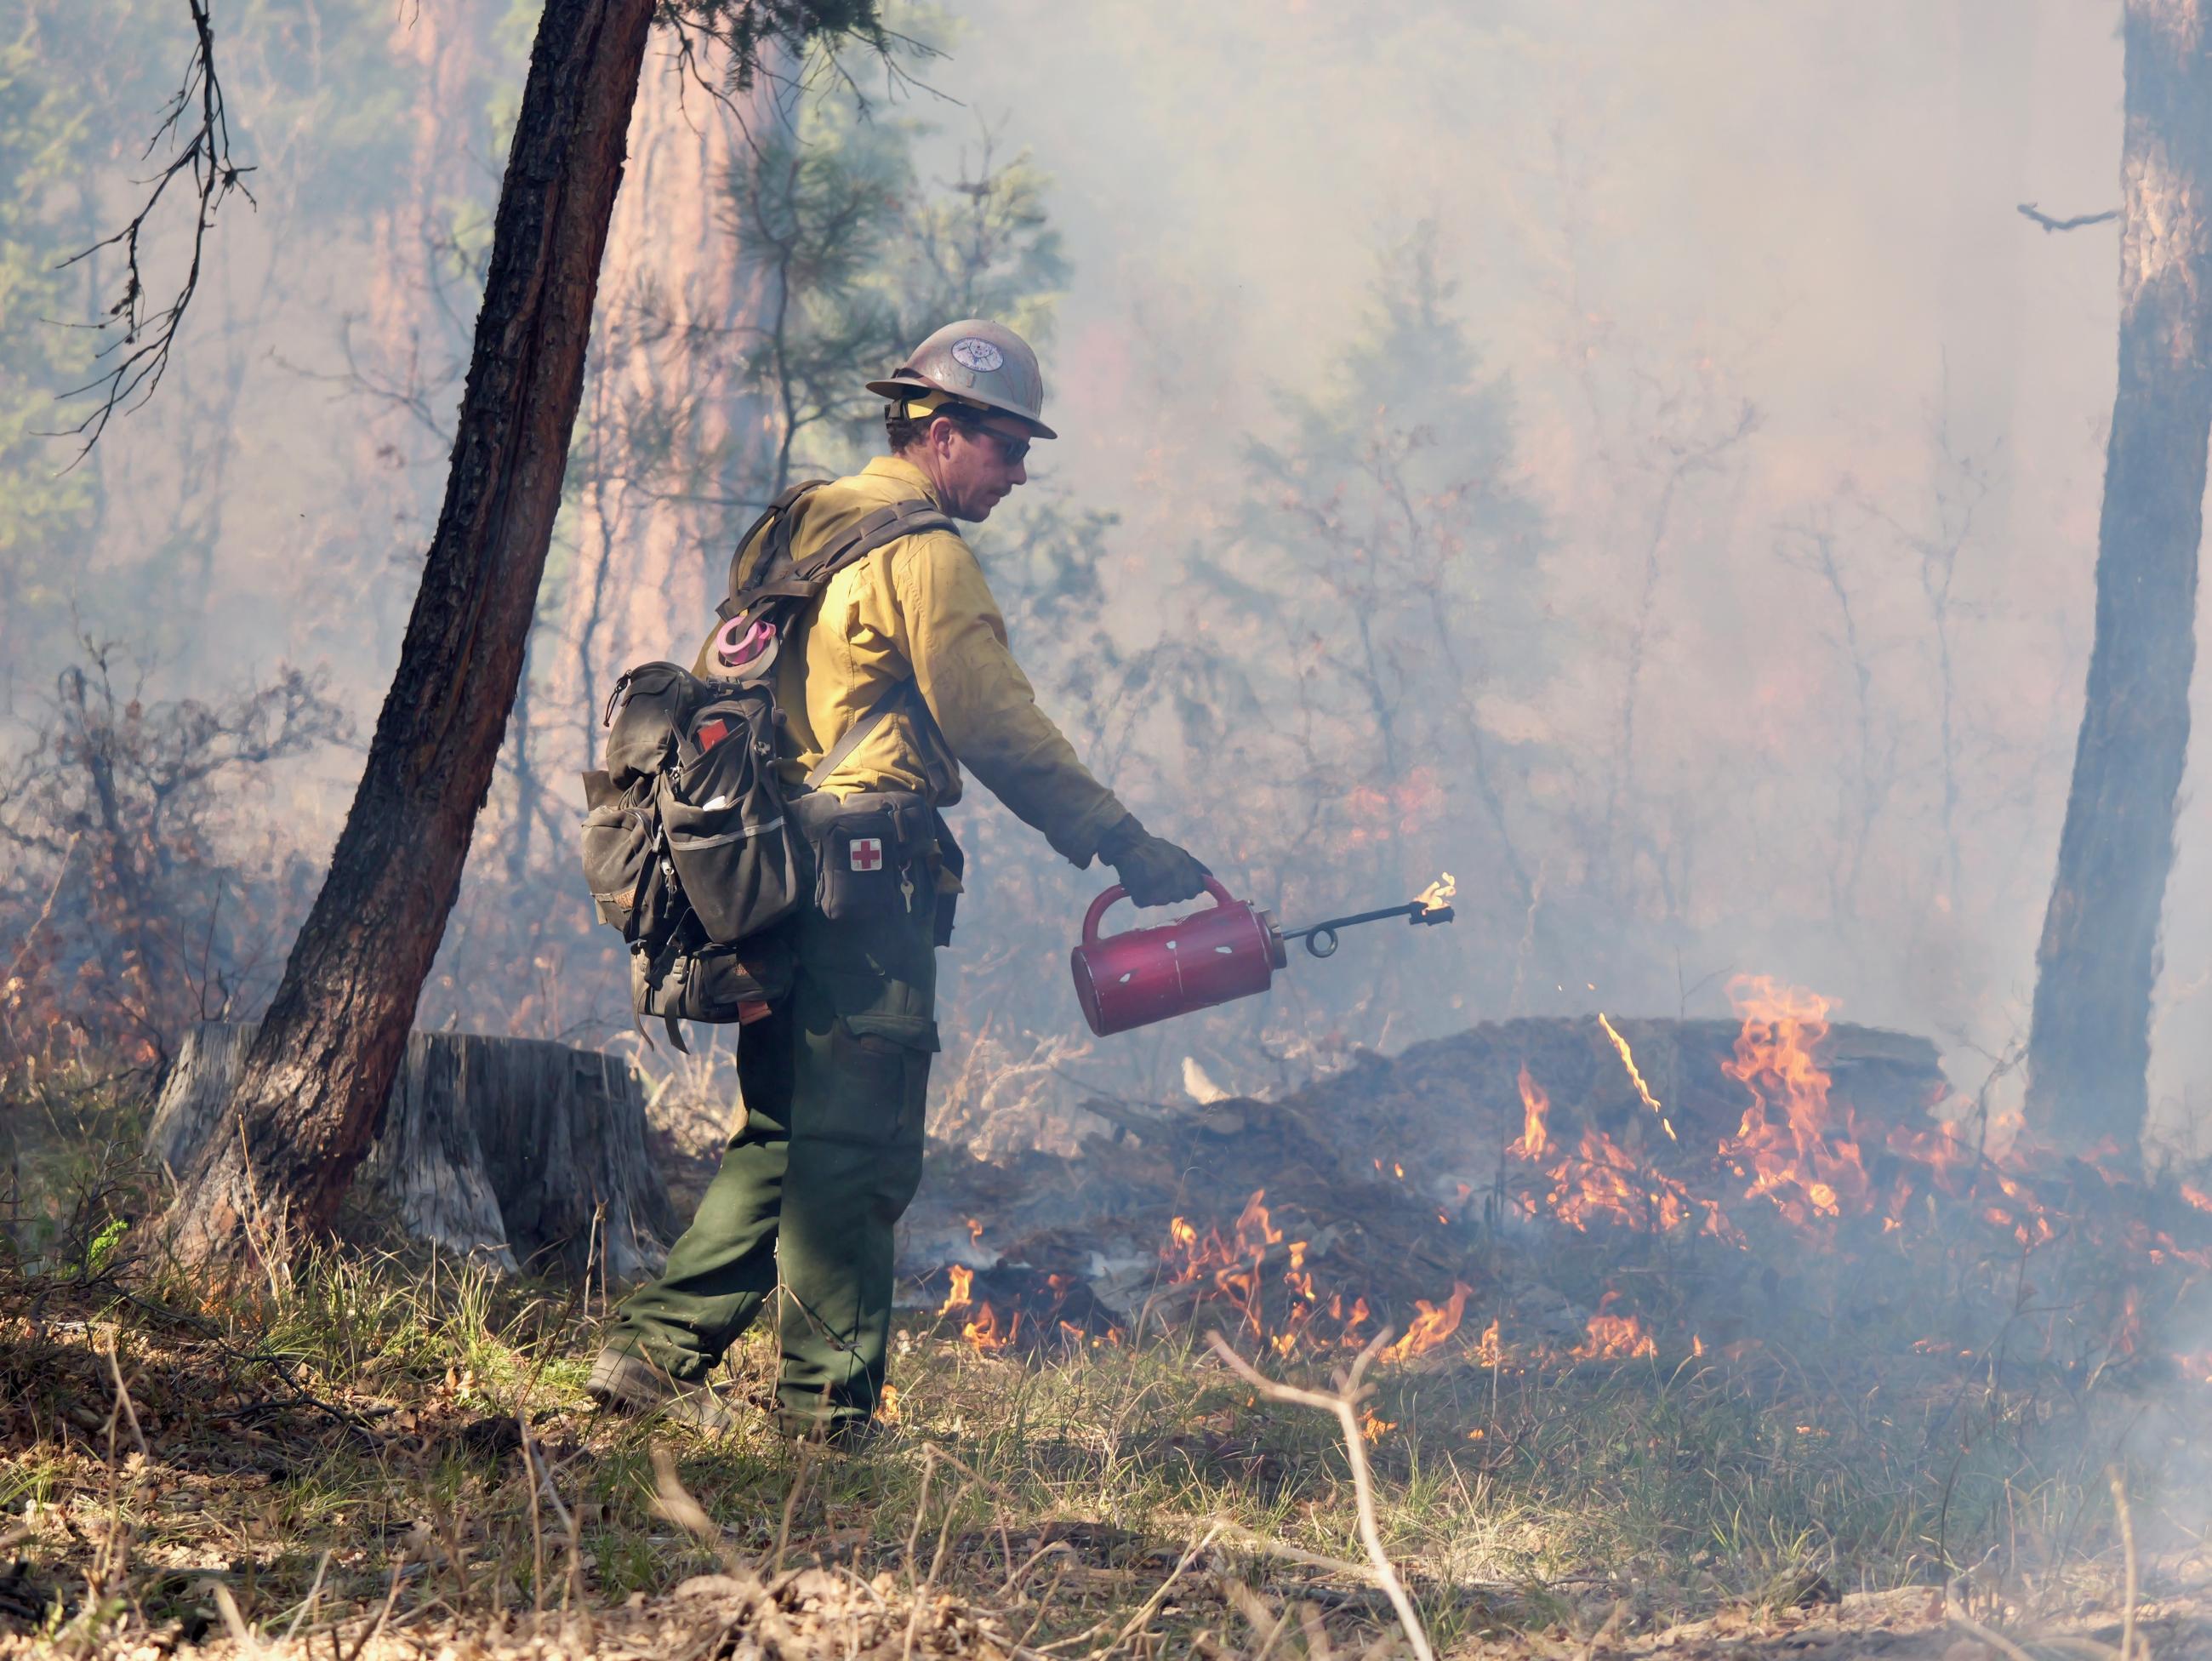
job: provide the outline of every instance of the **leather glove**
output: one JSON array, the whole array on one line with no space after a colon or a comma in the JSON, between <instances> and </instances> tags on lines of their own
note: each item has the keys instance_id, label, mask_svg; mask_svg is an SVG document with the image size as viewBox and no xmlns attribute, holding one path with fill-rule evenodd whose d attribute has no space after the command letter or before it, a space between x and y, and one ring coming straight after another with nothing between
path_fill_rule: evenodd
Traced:
<instances>
[{"instance_id":1,"label":"leather glove","mask_svg":"<svg viewBox=\"0 0 2212 1661\"><path fill-rule=\"evenodd\" d=\"M1127 815L1105 832L1097 848L1102 859L1113 867L1121 884L1138 906L1160 906L1190 898L1204 891L1208 870L1181 846L1147 833L1135 815Z\"/></svg>"}]
</instances>

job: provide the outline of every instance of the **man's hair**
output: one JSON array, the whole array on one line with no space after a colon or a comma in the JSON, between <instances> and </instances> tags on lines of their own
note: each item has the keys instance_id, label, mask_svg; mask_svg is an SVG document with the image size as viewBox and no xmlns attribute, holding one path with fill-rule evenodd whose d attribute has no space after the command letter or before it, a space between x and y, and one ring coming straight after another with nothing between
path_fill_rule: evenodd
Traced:
<instances>
[{"instance_id":1,"label":"man's hair","mask_svg":"<svg viewBox=\"0 0 2212 1661\"><path fill-rule=\"evenodd\" d=\"M902 453L922 441L937 413L933 411L918 417L908 417L905 413L908 405L903 401L886 405L884 424L887 439L893 453Z\"/></svg>"},{"instance_id":2,"label":"man's hair","mask_svg":"<svg viewBox=\"0 0 2212 1661\"><path fill-rule=\"evenodd\" d=\"M941 415L965 429L982 426L982 411L964 404L949 399L921 416L909 417L904 412L911 406L904 400L885 405L884 424L887 439L894 453L902 453L923 440L933 421Z\"/></svg>"}]
</instances>

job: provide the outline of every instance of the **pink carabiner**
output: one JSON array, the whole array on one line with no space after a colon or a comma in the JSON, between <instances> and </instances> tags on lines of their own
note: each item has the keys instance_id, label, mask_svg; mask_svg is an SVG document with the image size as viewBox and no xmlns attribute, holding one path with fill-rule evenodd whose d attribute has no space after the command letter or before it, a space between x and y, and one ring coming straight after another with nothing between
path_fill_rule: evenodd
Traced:
<instances>
[{"instance_id":1,"label":"pink carabiner","mask_svg":"<svg viewBox=\"0 0 2212 1661\"><path fill-rule=\"evenodd\" d=\"M747 616L742 613L725 623L715 636L716 659L726 667L737 668L749 663L775 636L775 629L764 620L752 620L747 627Z\"/></svg>"}]
</instances>

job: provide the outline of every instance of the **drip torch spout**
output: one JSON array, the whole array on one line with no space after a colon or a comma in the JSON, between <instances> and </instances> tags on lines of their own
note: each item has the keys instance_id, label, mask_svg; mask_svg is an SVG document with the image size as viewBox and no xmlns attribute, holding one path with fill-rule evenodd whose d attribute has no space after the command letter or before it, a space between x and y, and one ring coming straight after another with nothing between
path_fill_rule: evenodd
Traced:
<instances>
[{"instance_id":1,"label":"drip torch spout","mask_svg":"<svg viewBox=\"0 0 2212 1661\"><path fill-rule=\"evenodd\" d=\"M1293 929L1279 929L1276 935L1281 941L1302 940L1310 954L1317 958L1330 957L1338 948L1340 929L1403 916L1411 926L1431 926L1455 921L1454 908L1417 900L1400 905L1335 918Z\"/></svg>"}]
</instances>

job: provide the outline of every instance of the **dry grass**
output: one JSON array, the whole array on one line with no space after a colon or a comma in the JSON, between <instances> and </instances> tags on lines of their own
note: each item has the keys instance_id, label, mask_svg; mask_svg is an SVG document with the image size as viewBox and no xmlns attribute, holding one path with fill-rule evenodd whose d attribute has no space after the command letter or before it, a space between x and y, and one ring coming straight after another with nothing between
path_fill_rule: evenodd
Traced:
<instances>
[{"instance_id":1,"label":"dry grass","mask_svg":"<svg viewBox=\"0 0 2212 1661\"><path fill-rule=\"evenodd\" d=\"M1187 1334L1129 1350L1103 1345L1028 1362L980 1354L919 1313L901 1323L896 1422L862 1452L792 1449L760 1422L726 1441L595 1415L580 1390L593 1332L567 1291L491 1282L477 1270L333 1250L302 1261L289 1286L219 1299L132 1251L128 1173L84 1142L51 1135L17 1151L16 1252L0 1274L0 1653L155 1654L183 1646L355 1661L404 1654L983 1656L1357 1655L1405 1641L1365 1558L1346 1445L1331 1416L1264 1397ZM1603 1363L1507 1353L1487 1366L1451 1347L1371 1378L1376 1534L1439 1653L1740 1652L1924 1640L1939 1656L1969 1621L2040 1658L2118 1652L2124 1576L2145 1582L2132 1652L2171 1656L2198 1643L2193 1531L2203 1527L2201 1403L2191 1396L1964 1372L1957 1358L1779 1354ZM736 1394L765 1396L774 1355L757 1337L732 1358ZM2123 1472L2141 1557L2118 1548L2110 1464Z\"/></svg>"}]
</instances>

